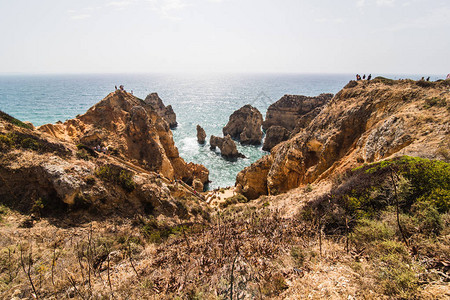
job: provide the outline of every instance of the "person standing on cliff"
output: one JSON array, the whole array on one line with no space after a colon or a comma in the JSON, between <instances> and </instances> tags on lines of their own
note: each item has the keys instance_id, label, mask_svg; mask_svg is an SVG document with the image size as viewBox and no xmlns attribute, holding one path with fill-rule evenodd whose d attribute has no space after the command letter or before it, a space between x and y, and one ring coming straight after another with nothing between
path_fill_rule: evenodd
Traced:
<instances>
[{"instance_id":1,"label":"person standing on cliff","mask_svg":"<svg viewBox=\"0 0 450 300\"><path fill-rule=\"evenodd\" d=\"M366 76L364 73L363 78L364 81L366 77Z\"/></svg>"},{"instance_id":2,"label":"person standing on cliff","mask_svg":"<svg viewBox=\"0 0 450 300\"><path fill-rule=\"evenodd\" d=\"M370 81L372 76L371 75L370 73L367 78L368 81Z\"/></svg>"}]
</instances>

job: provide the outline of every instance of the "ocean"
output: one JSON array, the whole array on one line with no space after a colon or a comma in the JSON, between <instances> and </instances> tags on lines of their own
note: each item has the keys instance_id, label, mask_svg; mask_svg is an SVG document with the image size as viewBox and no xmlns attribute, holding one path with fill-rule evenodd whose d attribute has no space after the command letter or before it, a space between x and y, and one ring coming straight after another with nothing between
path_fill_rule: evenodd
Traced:
<instances>
[{"instance_id":1,"label":"ocean","mask_svg":"<svg viewBox=\"0 0 450 300\"><path fill-rule=\"evenodd\" d=\"M0 75L0 110L5 112L23 121L30 121L36 126L70 119L84 112L114 90L114 86L123 84L127 91L133 91L134 95L143 99L150 93L157 92L166 106L171 104L177 116L178 127L173 130L174 139L180 154L186 161L203 164L210 170L210 180L209 189L234 185L237 173L267 153L258 146L242 146L238 144L238 150L247 157L233 162L225 160L216 152L210 150L208 145L198 145L196 138L196 124L200 125L205 129L208 142L211 135L222 136L222 128L227 124L229 117L234 111L247 104L255 106L264 116L268 106L287 94L297 94L309 96L315 96L321 93L336 93L354 78L353 74L208 74L201 75L174 74L92 74L88 75ZM389 78L406 78L407 76L397 75ZM417 79L421 76L408 76ZM432 80L438 79L434 75Z\"/></svg>"}]
</instances>

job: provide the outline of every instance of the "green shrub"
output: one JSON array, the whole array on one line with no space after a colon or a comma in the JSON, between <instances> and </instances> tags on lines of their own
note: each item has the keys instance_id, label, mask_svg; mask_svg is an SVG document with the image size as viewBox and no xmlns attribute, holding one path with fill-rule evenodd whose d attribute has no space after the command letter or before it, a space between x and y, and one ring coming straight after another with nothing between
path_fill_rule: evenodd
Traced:
<instances>
[{"instance_id":1,"label":"green shrub","mask_svg":"<svg viewBox=\"0 0 450 300\"><path fill-rule=\"evenodd\" d=\"M398 297L402 299L409 299L414 297L418 287L418 278L412 266L411 262L407 261L405 262L403 256L398 254L390 254L385 256L381 259L377 278L384 291L385 295Z\"/></svg>"},{"instance_id":2,"label":"green shrub","mask_svg":"<svg viewBox=\"0 0 450 300\"><path fill-rule=\"evenodd\" d=\"M90 158L88 154L85 150L80 150L76 152L76 156L78 159L82 159L88 161Z\"/></svg>"},{"instance_id":3,"label":"green shrub","mask_svg":"<svg viewBox=\"0 0 450 300\"><path fill-rule=\"evenodd\" d=\"M239 203L247 203L250 201L243 195L238 193L238 194L235 195L226 199L225 200L225 201L220 204L220 208L224 209L225 208L231 205Z\"/></svg>"},{"instance_id":4,"label":"green shrub","mask_svg":"<svg viewBox=\"0 0 450 300\"><path fill-rule=\"evenodd\" d=\"M266 276L269 278L266 278L264 283L261 288L261 292L266 296L270 297L271 296L276 296L288 288L288 286L284 278L281 273L275 273L277 274Z\"/></svg>"},{"instance_id":5,"label":"green shrub","mask_svg":"<svg viewBox=\"0 0 450 300\"><path fill-rule=\"evenodd\" d=\"M0 111L0 119L8 122L14 125L24 128L28 129L32 129L32 127L13 117L6 113L2 111Z\"/></svg>"},{"instance_id":6,"label":"green shrub","mask_svg":"<svg viewBox=\"0 0 450 300\"><path fill-rule=\"evenodd\" d=\"M129 171L123 169L117 166L111 165L106 165L96 170L96 175L103 180L111 182L119 185L128 192L132 192L135 188L136 184L133 180L133 173Z\"/></svg>"},{"instance_id":7,"label":"green shrub","mask_svg":"<svg viewBox=\"0 0 450 300\"><path fill-rule=\"evenodd\" d=\"M4 207L1 203L0 206L0 221L2 221L4 214L5 216L8 212L8 210L5 206Z\"/></svg>"},{"instance_id":8,"label":"green shrub","mask_svg":"<svg viewBox=\"0 0 450 300\"><path fill-rule=\"evenodd\" d=\"M13 141L9 135L0 134L0 151L4 152L10 149L14 146L14 142Z\"/></svg>"},{"instance_id":9,"label":"green shrub","mask_svg":"<svg viewBox=\"0 0 450 300\"><path fill-rule=\"evenodd\" d=\"M304 264L306 257L305 251L302 248L295 246L291 248L290 254L293 259L295 263L296 267L302 267Z\"/></svg>"},{"instance_id":10,"label":"green shrub","mask_svg":"<svg viewBox=\"0 0 450 300\"><path fill-rule=\"evenodd\" d=\"M37 151L40 149L40 145L36 139L32 138L24 138L20 143L21 147L25 149L30 149L36 151Z\"/></svg>"},{"instance_id":11,"label":"green shrub","mask_svg":"<svg viewBox=\"0 0 450 300\"><path fill-rule=\"evenodd\" d=\"M363 219L358 222L358 225L354 229L351 238L356 244L367 244L372 242L381 241L385 241L393 238L395 234L394 229L384 222L376 220L367 219Z\"/></svg>"},{"instance_id":12,"label":"green shrub","mask_svg":"<svg viewBox=\"0 0 450 300\"><path fill-rule=\"evenodd\" d=\"M441 213L445 213L449 211L450 207L450 189L446 189L438 187L434 189L427 195L424 195L416 200L419 202L423 202L428 204L435 208Z\"/></svg>"},{"instance_id":13,"label":"green shrub","mask_svg":"<svg viewBox=\"0 0 450 300\"><path fill-rule=\"evenodd\" d=\"M446 102L445 99L436 97L431 97L433 98L427 98L425 101L425 108L427 108L435 106L440 107L444 107L446 106Z\"/></svg>"},{"instance_id":14,"label":"green shrub","mask_svg":"<svg viewBox=\"0 0 450 300\"><path fill-rule=\"evenodd\" d=\"M432 206L425 202L418 202L413 205L412 210L418 221L419 225L419 231L426 235L432 234L437 235L440 233L443 228L443 224L441 216L436 208Z\"/></svg>"},{"instance_id":15,"label":"green shrub","mask_svg":"<svg viewBox=\"0 0 450 300\"><path fill-rule=\"evenodd\" d=\"M83 144L78 144L77 147L78 150L80 150L79 152L82 152L86 154L87 155L94 157L98 157L98 153L90 147ZM76 153L78 154L78 152ZM87 158L86 160L88 160Z\"/></svg>"},{"instance_id":16,"label":"green shrub","mask_svg":"<svg viewBox=\"0 0 450 300\"><path fill-rule=\"evenodd\" d=\"M143 234L149 242L158 244L161 243L172 235L176 235L180 234L184 230L186 233L188 230L187 226L181 225L171 227L165 224L158 223L158 222L155 218L151 218L149 221L144 224L141 230Z\"/></svg>"},{"instance_id":17,"label":"green shrub","mask_svg":"<svg viewBox=\"0 0 450 300\"><path fill-rule=\"evenodd\" d=\"M374 77L373 82L378 82L382 83L386 85L391 85L395 84L395 80L386 78L384 77L379 76L375 78Z\"/></svg>"}]
</instances>

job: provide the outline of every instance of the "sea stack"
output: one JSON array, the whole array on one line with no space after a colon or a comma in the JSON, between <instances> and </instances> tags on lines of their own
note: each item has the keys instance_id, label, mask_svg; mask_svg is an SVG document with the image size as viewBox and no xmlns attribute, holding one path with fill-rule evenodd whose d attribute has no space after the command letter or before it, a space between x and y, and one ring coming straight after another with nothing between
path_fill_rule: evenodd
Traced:
<instances>
[{"instance_id":1,"label":"sea stack","mask_svg":"<svg viewBox=\"0 0 450 300\"><path fill-rule=\"evenodd\" d=\"M250 105L245 105L236 111L231 115L227 124L223 129L224 136L229 135L234 139L238 140L241 144L246 145L257 145L261 144L263 134L261 128L263 120L262 115L257 108Z\"/></svg>"},{"instance_id":2,"label":"sea stack","mask_svg":"<svg viewBox=\"0 0 450 300\"><path fill-rule=\"evenodd\" d=\"M197 140L199 144L205 144L206 136L205 130L199 125L198 124L196 128L197 132Z\"/></svg>"},{"instance_id":3,"label":"sea stack","mask_svg":"<svg viewBox=\"0 0 450 300\"><path fill-rule=\"evenodd\" d=\"M146 97L144 101L152 107L160 117L162 117L169 125L171 129L177 127L176 115L171 105L165 106L162 100L158 95L157 93L151 93Z\"/></svg>"},{"instance_id":4,"label":"sea stack","mask_svg":"<svg viewBox=\"0 0 450 300\"><path fill-rule=\"evenodd\" d=\"M217 137L212 135L210 138L210 146L212 150L215 150L217 146L220 150L222 156L228 159L245 158L245 155L241 154L237 149L235 142L231 139L230 135L225 136L224 138L220 137Z\"/></svg>"}]
</instances>

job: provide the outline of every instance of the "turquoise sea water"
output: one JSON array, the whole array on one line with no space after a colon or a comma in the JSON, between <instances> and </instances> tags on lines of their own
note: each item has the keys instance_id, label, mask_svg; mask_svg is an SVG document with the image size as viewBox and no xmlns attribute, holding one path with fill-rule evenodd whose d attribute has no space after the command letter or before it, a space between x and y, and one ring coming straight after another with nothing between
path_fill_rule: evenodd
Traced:
<instances>
[{"instance_id":1,"label":"turquoise sea water","mask_svg":"<svg viewBox=\"0 0 450 300\"><path fill-rule=\"evenodd\" d=\"M210 170L210 189L234 185L237 173L267 153L261 150L261 146L238 146L240 151L248 157L234 162L226 161L217 153L210 150L208 144L201 146L196 143L196 125L200 124L206 131L208 142L210 135L222 136L222 129L226 124L230 115L245 104L256 106L264 116L268 106L286 94L297 94L313 96L323 93L337 93L349 80L354 79L353 75L284 74L202 75L133 74L113 75L0 75L0 109L23 121L31 121L35 126L73 118L78 114L83 113L113 90L115 85L123 84L127 91L133 90L134 95L143 99L151 92L157 92L166 105L171 104L177 116L178 126L173 132L175 143L182 157L188 162L202 163ZM406 78L399 75L390 78Z\"/></svg>"}]
</instances>

